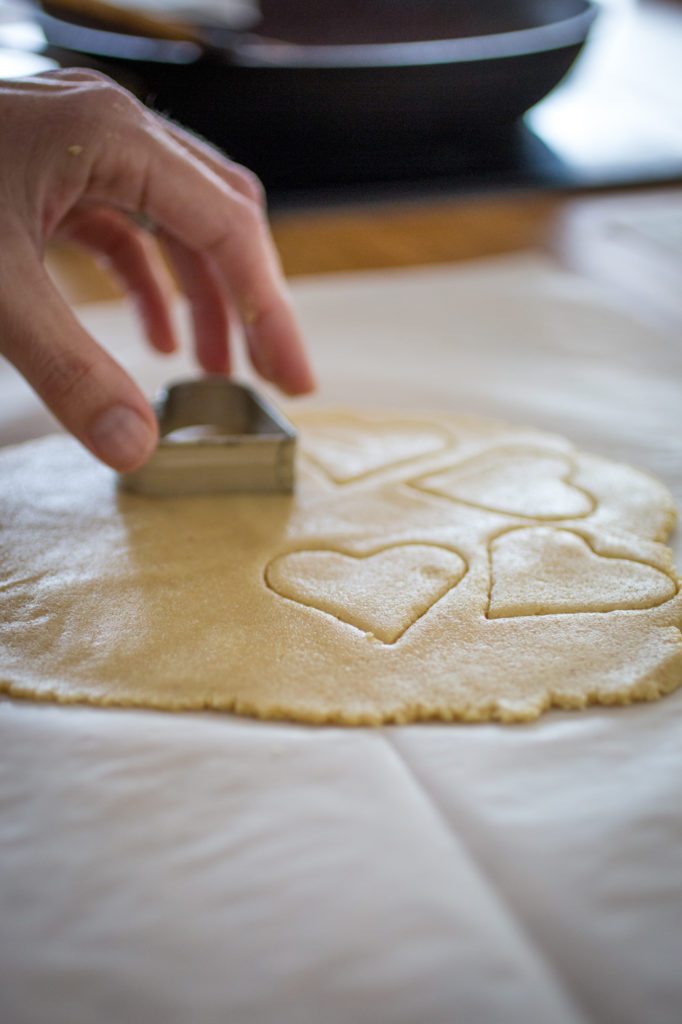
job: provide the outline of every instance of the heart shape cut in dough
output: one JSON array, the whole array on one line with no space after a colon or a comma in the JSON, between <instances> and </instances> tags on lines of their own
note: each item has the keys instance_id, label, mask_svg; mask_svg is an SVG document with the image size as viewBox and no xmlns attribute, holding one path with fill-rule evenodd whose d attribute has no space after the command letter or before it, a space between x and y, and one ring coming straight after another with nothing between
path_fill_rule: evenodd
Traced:
<instances>
[{"instance_id":1,"label":"heart shape cut in dough","mask_svg":"<svg viewBox=\"0 0 682 1024\"><path fill-rule=\"evenodd\" d=\"M326 613L366 633L370 633L386 644L392 644L463 578L467 568L463 559L453 551L433 545L406 544L385 548L365 556L356 556L333 550L304 550L281 555L270 563L266 571L266 581L270 588L283 597Z\"/></svg>"},{"instance_id":2,"label":"heart shape cut in dough","mask_svg":"<svg viewBox=\"0 0 682 1024\"><path fill-rule=\"evenodd\" d=\"M490 618L566 613L603 612L652 608L672 598L677 590L675 582L664 573L647 564L627 559L596 554L583 538L570 531L539 527L514 530L499 536L491 546L492 584L488 614Z\"/></svg>"},{"instance_id":3,"label":"heart shape cut in dough","mask_svg":"<svg viewBox=\"0 0 682 1024\"><path fill-rule=\"evenodd\" d=\"M444 431L433 425L396 421L366 421L349 416L342 419L337 416L333 424L325 425L324 419L303 440L304 451L336 484L344 484L401 463L408 462L415 458L444 450L453 445L453 439Z\"/></svg>"},{"instance_id":4,"label":"heart shape cut in dough","mask_svg":"<svg viewBox=\"0 0 682 1024\"><path fill-rule=\"evenodd\" d=\"M583 517L594 510L595 502L588 494L569 483L573 468L570 458L559 453L519 448L509 448L488 451L443 471L422 477L412 482L413 486L445 498L481 507L490 511L536 519L561 519Z\"/></svg>"}]
</instances>

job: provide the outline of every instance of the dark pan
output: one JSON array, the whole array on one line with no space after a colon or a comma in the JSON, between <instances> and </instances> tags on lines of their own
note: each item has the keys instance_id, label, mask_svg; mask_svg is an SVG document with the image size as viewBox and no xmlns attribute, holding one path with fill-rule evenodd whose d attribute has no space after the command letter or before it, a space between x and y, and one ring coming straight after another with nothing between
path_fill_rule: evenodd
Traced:
<instances>
[{"instance_id":1,"label":"dark pan","mask_svg":"<svg viewBox=\"0 0 682 1024\"><path fill-rule=\"evenodd\" d=\"M254 31L239 33L211 25L200 26L206 43L168 41L106 30L47 15L41 19L53 54L64 64L95 65L130 87L153 106L193 128L259 173L267 185L289 186L333 183L419 174L421 163L438 172L438 152L442 152L444 169L457 148L498 148L524 113L557 85L580 54L596 14L596 5L588 0L496 0L457 3L452 0L379 0L296 3L263 2L264 18Z\"/></svg>"}]
</instances>

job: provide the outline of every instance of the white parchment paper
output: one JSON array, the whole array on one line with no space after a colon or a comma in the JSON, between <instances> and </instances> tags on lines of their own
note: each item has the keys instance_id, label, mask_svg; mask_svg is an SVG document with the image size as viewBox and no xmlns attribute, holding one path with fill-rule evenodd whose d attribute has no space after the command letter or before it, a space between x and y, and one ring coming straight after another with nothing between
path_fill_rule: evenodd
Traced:
<instances>
[{"instance_id":1,"label":"white parchment paper","mask_svg":"<svg viewBox=\"0 0 682 1024\"><path fill-rule=\"evenodd\" d=\"M0 701L0 1015L7 1024L150 1022L264 1024L375 1024L579 1024L678 1024L682 1002L682 691L654 704L553 713L528 726L415 725L374 730L303 727L204 714L190 715ZM317 366L322 389L312 401L485 414L564 433L585 448L647 468L665 480L682 506L682 343L621 312L615 297L530 255L450 267L323 277L295 282L294 296ZM166 361L146 353L131 313L115 304L83 308L82 319L135 373L149 391L192 370L188 354ZM13 370L0 366L0 440L8 444L55 427Z\"/></svg>"}]
</instances>

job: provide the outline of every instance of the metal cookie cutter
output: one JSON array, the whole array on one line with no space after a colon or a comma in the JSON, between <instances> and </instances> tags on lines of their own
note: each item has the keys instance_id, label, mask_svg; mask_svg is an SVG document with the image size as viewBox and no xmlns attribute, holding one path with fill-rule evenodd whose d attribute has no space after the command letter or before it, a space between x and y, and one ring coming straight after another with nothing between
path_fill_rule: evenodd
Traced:
<instances>
[{"instance_id":1,"label":"metal cookie cutter","mask_svg":"<svg viewBox=\"0 0 682 1024\"><path fill-rule=\"evenodd\" d=\"M218 376L176 383L162 393L154 406L159 425L160 440L156 450L147 463L138 469L118 477L123 488L142 494L164 496L240 492L292 491L294 483L294 460L297 435L293 427L281 413L249 387Z\"/></svg>"}]
</instances>

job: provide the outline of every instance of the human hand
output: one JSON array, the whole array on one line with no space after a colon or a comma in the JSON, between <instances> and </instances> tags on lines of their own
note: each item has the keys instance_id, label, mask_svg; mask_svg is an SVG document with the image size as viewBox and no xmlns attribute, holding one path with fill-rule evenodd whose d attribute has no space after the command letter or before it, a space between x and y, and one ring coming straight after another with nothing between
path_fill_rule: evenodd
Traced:
<instances>
[{"instance_id":1,"label":"human hand","mask_svg":"<svg viewBox=\"0 0 682 1024\"><path fill-rule=\"evenodd\" d=\"M50 238L69 238L104 257L134 300L152 346L160 352L173 352L177 344L169 308L170 286L159 243L168 255L192 311L196 358L205 372L229 372L229 322L241 321L252 364L263 377L291 395L312 390L313 381L267 224L260 184L254 176L184 130L148 110L123 88L96 72L70 68L0 85L0 351L15 365L65 427L102 460L121 472L141 466L153 451L158 437L155 417L143 394L124 370L86 332L54 286L43 264L43 250ZM139 225L140 220L153 226L153 235Z\"/></svg>"}]
</instances>

